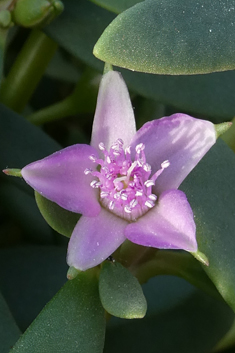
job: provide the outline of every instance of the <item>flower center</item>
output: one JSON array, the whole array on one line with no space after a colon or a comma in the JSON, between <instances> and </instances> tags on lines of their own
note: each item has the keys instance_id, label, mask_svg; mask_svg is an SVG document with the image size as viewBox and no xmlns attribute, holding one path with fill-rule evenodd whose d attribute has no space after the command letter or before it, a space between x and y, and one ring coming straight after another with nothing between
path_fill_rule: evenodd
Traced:
<instances>
[{"instance_id":1,"label":"flower center","mask_svg":"<svg viewBox=\"0 0 235 353\"><path fill-rule=\"evenodd\" d=\"M100 189L100 201L103 206L119 216L130 221L134 221L145 213L155 205L157 197L152 191L152 188L155 184L155 182L158 177L170 164L168 160L164 161L161 165L161 169L152 175L151 166L147 163L144 151L145 146L142 142L135 147L136 152L134 161L131 160L131 154L130 147L123 149L123 142L120 138L113 144L108 152L102 141L99 145L99 149L104 153L104 159L99 159L92 155L89 158L95 163L99 164L98 170L85 169L84 174L91 174L96 178L90 183L91 187Z\"/></svg>"}]
</instances>

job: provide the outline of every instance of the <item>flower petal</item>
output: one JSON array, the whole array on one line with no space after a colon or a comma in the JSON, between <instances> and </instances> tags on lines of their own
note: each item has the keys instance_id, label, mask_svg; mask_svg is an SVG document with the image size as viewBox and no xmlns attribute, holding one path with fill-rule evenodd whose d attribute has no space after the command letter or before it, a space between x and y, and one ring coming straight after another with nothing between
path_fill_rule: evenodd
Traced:
<instances>
[{"instance_id":1,"label":"flower petal","mask_svg":"<svg viewBox=\"0 0 235 353\"><path fill-rule=\"evenodd\" d=\"M125 239L124 230L128 222L114 215L108 211L102 208L100 214L96 217L88 218L83 216L78 222L74 230L69 243L67 261L69 266L72 266L78 269L83 270L93 267L99 264L114 252L122 243Z\"/></svg>"},{"instance_id":2,"label":"flower petal","mask_svg":"<svg viewBox=\"0 0 235 353\"><path fill-rule=\"evenodd\" d=\"M98 157L97 151L92 147L88 145L74 145L55 153L41 160L32 163L23 168L21 172L23 177L28 184L43 196L70 211L83 214L87 216L95 216L99 214L100 210L100 205L98 201L98 190L91 187L90 182L95 178L90 175L85 175L83 171L87 168L93 168L97 166L89 159L90 154Z\"/></svg>"},{"instance_id":3,"label":"flower petal","mask_svg":"<svg viewBox=\"0 0 235 353\"><path fill-rule=\"evenodd\" d=\"M196 231L196 227L194 222L193 213L185 195L181 190L170 190L161 194L157 205L134 223L128 225L125 230L125 234L128 239L133 242L141 245L165 249L181 249L193 252L197 252Z\"/></svg>"},{"instance_id":4,"label":"flower petal","mask_svg":"<svg viewBox=\"0 0 235 353\"><path fill-rule=\"evenodd\" d=\"M98 149L99 142L103 142L106 148L109 149L114 142L119 138L123 139L124 147L129 146L131 140L136 131L135 119L128 91L125 83L120 73L112 71L110 71L103 76L100 85L95 115L93 125L91 145Z\"/></svg>"},{"instance_id":5,"label":"flower petal","mask_svg":"<svg viewBox=\"0 0 235 353\"><path fill-rule=\"evenodd\" d=\"M161 163L168 159L171 165L158 177L154 191L158 194L166 190L173 189L177 189L185 178L212 146L216 141L216 132L214 126L211 122L194 118L184 114L179 113L157 120L146 123L136 134L132 141L133 146L141 143L145 144L145 154L148 162L151 166L154 173L161 168Z\"/></svg>"}]
</instances>

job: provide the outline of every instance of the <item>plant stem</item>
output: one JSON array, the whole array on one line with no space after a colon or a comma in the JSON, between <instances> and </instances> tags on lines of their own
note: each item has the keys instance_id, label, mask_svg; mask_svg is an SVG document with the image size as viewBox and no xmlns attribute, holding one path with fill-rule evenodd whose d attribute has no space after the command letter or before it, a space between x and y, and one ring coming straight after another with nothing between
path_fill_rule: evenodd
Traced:
<instances>
[{"instance_id":1,"label":"plant stem","mask_svg":"<svg viewBox=\"0 0 235 353\"><path fill-rule=\"evenodd\" d=\"M41 78L49 62L57 49L57 44L42 32L36 29L31 32L20 53L14 63L7 77L1 86L0 95L0 101L7 106L17 112L22 112L27 103L31 97Z\"/></svg>"},{"instance_id":2,"label":"plant stem","mask_svg":"<svg viewBox=\"0 0 235 353\"><path fill-rule=\"evenodd\" d=\"M97 72L88 68L83 74L81 78L76 85L74 90L72 94L64 99L63 101L59 102L35 112L26 117L27 120L36 125L41 125L41 124L57 120L68 116L77 114L82 113L89 113L94 111L98 89L98 83L96 79L97 77Z\"/></svg>"}]
</instances>

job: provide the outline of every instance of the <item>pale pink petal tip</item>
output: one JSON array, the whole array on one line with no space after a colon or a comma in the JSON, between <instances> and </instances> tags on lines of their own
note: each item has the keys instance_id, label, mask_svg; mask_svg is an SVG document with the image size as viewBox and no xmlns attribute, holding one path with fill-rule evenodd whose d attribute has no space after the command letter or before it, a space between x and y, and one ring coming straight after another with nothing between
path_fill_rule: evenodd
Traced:
<instances>
[{"instance_id":1,"label":"pale pink petal tip","mask_svg":"<svg viewBox=\"0 0 235 353\"><path fill-rule=\"evenodd\" d=\"M193 213L185 195L181 190L169 190L160 195L157 205L142 217L137 220L137 222L129 224L125 230L125 234L128 239L133 242L145 246L154 247L162 249L181 249L192 252L197 252L196 229Z\"/></svg>"}]
</instances>

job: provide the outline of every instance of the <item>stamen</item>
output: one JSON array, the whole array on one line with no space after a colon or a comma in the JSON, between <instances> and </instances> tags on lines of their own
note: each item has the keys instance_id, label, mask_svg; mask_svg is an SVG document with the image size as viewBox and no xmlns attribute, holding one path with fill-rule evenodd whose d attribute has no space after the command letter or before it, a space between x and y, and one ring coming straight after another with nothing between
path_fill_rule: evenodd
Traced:
<instances>
[{"instance_id":1,"label":"stamen","mask_svg":"<svg viewBox=\"0 0 235 353\"><path fill-rule=\"evenodd\" d=\"M89 158L92 162L96 162L97 160L98 159L94 156L96 155L90 155Z\"/></svg>"},{"instance_id":2,"label":"stamen","mask_svg":"<svg viewBox=\"0 0 235 353\"><path fill-rule=\"evenodd\" d=\"M110 201L109 205L109 209L112 210L113 210L115 205L114 201Z\"/></svg>"},{"instance_id":3,"label":"stamen","mask_svg":"<svg viewBox=\"0 0 235 353\"><path fill-rule=\"evenodd\" d=\"M100 150L102 151L106 150L105 146L103 142L100 142L99 145L98 145Z\"/></svg>"},{"instance_id":4,"label":"stamen","mask_svg":"<svg viewBox=\"0 0 235 353\"><path fill-rule=\"evenodd\" d=\"M107 156L106 160L108 164L111 164L111 160L109 156Z\"/></svg>"},{"instance_id":5,"label":"stamen","mask_svg":"<svg viewBox=\"0 0 235 353\"><path fill-rule=\"evenodd\" d=\"M148 163L144 163L146 164L143 164L143 169L147 172L151 172L151 167Z\"/></svg>"},{"instance_id":6,"label":"stamen","mask_svg":"<svg viewBox=\"0 0 235 353\"><path fill-rule=\"evenodd\" d=\"M161 165L162 168L165 169L170 166L170 164L169 160L165 160Z\"/></svg>"},{"instance_id":7,"label":"stamen","mask_svg":"<svg viewBox=\"0 0 235 353\"><path fill-rule=\"evenodd\" d=\"M148 194L148 199L153 200L151 201L156 201L157 200L157 196L154 194L150 194L149 196Z\"/></svg>"},{"instance_id":8,"label":"stamen","mask_svg":"<svg viewBox=\"0 0 235 353\"><path fill-rule=\"evenodd\" d=\"M152 180L149 180L145 181L144 185L147 187L150 187L155 185L155 182Z\"/></svg>"},{"instance_id":9,"label":"stamen","mask_svg":"<svg viewBox=\"0 0 235 353\"><path fill-rule=\"evenodd\" d=\"M120 197L122 200L126 201L128 198L127 194L123 193L122 193Z\"/></svg>"},{"instance_id":10,"label":"stamen","mask_svg":"<svg viewBox=\"0 0 235 353\"><path fill-rule=\"evenodd\" d=\"M124 143L122 139L120 137L119 139L118 137L117 142L120 146L123 146Z\"/></svg>"},{"instance_id":11,"label":"stamen","mask_svg":"<svg viewBox=\"0 0 235 353\"><path fill-rule=\"evenodd\" d=\"M106 191L101 191L100 196L101 198L105 198L109 196L110 193Z\"/></svg>"},{"instance_id":12,"label":"stamen","mask_svg":"<svg viewBox=\"0 0 235 353\"><path fill-rule=\"evenodd\" d=\"M155 205L153 201L149 200L148 199L145 203L145 205L149 208L155 207L153 206Z\"/></svg>"},{"instance_id":13,"label":"stamen","mask_svg":"<svg viewBox=\"0 0 235 353\"><path fill-rule=\"evenodd\" d=\"M125 206L124 209L125 212L127 213L131 213L132 211L130 207L129 206Z\"/></svg>"},{"instance_id":14,"label":"stamen","mask_svg":"<svg viewBox=\"0 0 235 353\"><path fill-rule=\"evenodd\" d=\"M91 168L87 168L84 170L84 174L87 175L92 173L92 169Z\"/></svg>"},{"instance_id":15,"label":"stamen","mask_svg":"<svg viewBox=\"0 0 235 353\"><path fill-rule=\"evenodd\" d=\"M135 148L136 153L134 159L131 158L131 148L129 145L124 151L122 139L117 139L111 146L108 151L103 142L99 142L99 148L104 156L102 160L94 155L89 156L89 159L100 167L96 169L86 168L84 171L85 176L91 174L95 179L90 182L91 188L100 188L100 201L103 206L107 208L118 216L123 218L129 221L138 219L140 217L150 209L154 207L157 201L157 196L153 193L152 188L155 184L158 177L170 164L169 160L163 161L159 170L152 174L151 165L147 164L145 153L145 144L139 143Z\"/></svg>"},{"instance_id":16,"label":"stamen","mask_svg":"<svg viewBox=\"0 0 235 353\"><path fill-rule=\"evenodd\" d=\"M142 150L143 151L145 149L145 145L142 143L141 143L137 145L136 148L135 147L137 153L140 154Z\"/></svg>"},{"instance_id":17,"label":"stamen","mask_svg":"<svg viewBox=\"0 0 235 353\"><path fill-rule=\"evenodd\" d=\"M97 180L93 180L90 184L90 185L92 188L96 188Z\"/></svg>"},{"instance_id":18,"label":"stamen","mask_svg":"<svg viewBox=\"0 0 235 353\"><path fill-rule=\"evenodd\" d=\"M130 207L133 208L137 206L138 205L138 201L135 199L133 199L130 203Z\"/></svg>"}]
</instances>

